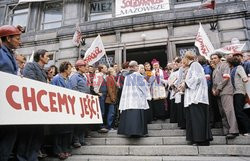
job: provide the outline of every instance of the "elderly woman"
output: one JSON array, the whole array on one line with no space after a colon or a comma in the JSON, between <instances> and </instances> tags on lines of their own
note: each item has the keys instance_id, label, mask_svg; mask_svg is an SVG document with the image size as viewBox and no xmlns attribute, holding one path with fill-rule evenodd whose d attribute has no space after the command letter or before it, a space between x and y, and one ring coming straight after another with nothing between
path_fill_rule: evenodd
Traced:
<instances>
[{"instance_id":1,"label":"elderly woman","mask_svg":"<svg viewBox=\"0 0 250 161\"><path fill-rule=\"evenodd\" d=\"M149 96L148 87L146 81L142 75L138 72L138 63L135 61L130 61L129 66L130 70L128 74L125 78L123 89L119 106L119 110L121 111L120 122L118 129L118 134L121 134L133 137L138 137L146 135L148 132L147 125L144 114L144 110L148 109L149 107L147 100Z\"/></svg>"},{"instance_id":2,"label":"elderly woman","mask_svg":"<svg viewBox=\"0 0 250 161\"><path fill-rule=\"evenodd\" d=\"M239 58L234 56L235 57L231 57L227 58L227 61L231 69L231 74L230 72L231 77L231 81L234 89L233 98L235 113L239 127L240 133L241 133L246 136L250 135L250 119L244 111L245 100L246 90L246 83L248 82L248 78Z\"/></svg>"},{"instance_id":3,"label":"elderly woman","mask_svg":"<svg viewBox=\"0 0 250 161\"><path fill-rule=\"evenodd\" d=\"M202 67L199 63L194 61L195 57L195 55L191 52L186 52L186 53L183 59L183 63L187 66L189 66L186 77L185 78L185 82L181 85L184 87L185 85L184 106L186 109L186 139L188 142L189 140L192 145L208 146L210 141L212 140L212 135L211 130L209 124L209 110L208 103L209 105L208 96L208 88L206 79L204 71Z\"/></svg>"}]
</instances>

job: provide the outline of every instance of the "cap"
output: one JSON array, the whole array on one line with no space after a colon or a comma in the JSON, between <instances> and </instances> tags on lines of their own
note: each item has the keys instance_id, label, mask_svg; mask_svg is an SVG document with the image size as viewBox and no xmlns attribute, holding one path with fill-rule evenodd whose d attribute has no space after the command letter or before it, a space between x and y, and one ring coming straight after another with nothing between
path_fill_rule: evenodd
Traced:
<instances>
[{"instance_id":1,"label":"cap","mask_svg":"<svg viewBox=\"0 0 250 161\"><path fill-rule=\"evenodd\" d=\"M158 63L160 62L155 59L154 58L151 62L152 65L157 64L155 63L160 64Z\"/></svg>"},{"instance_id":2,"label":"cap","mask_svg":"<svg viewBox=\"0 0 250 161\"><path fill-rule=\"evenodd\" d=\"M3 25L5 26L1 26L0 29L0 37L3 37L13 35L20 35L22 33L17 27L10 25Z\"/></svg>"},{"instance_id":3,"label":"cap","mask_svg":"<svg viewBox=\"0 0 250 161\"><path fill-rule=\"evenodd\" d=\"M86 64L86 62L85 61L80 59L79 61L78 59L75 65L77 67L81 66L85 66Z\"/></svg>"}]
</instances>

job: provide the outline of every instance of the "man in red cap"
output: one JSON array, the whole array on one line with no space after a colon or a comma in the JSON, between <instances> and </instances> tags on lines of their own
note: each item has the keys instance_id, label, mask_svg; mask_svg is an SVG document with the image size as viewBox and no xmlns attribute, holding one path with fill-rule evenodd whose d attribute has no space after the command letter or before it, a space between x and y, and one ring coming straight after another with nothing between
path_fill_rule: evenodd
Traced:
<instances>
[{"instance_id":1,"label":"man in red cap","mask_svg":"<svg viewBox=\"0 0 250 161\"><path fill-rule=\"evenodd\" d=\"M12 74L17 74L18 66L16 62L14 54L13 49L17 49L20 46L21 42L21 37L20 39L21 32L18 28L9 25L5 25L0 27L0 36L2 43L0 47L0 71L5 72ZM3 161L7 161L9 158L10 153L11 153L16 140L17 132L16 126L0 126L0 160Z\"/></svg>"},{"instance_id":2,"label":"man in red cap","mask_svg":"<svg viewBox=\"0 0 250 161\"><path fill-rule=\"evenodd\" d=\"M86 75L88 68L88 66L85 61L81 60L77 60L75 67L77 71L77 72L73 74L70 78L69 82L73 90L74 90L85 93L90 94L90 88L88 82L87 76ZM85 140L84 142L85 134L84 134L86 130L87 130L86 125L75 125L74 127L73 136L73 140L72 138L73 143L73 147L76 148L80 147L86 144Z\"/></svg>"}]
</instances>

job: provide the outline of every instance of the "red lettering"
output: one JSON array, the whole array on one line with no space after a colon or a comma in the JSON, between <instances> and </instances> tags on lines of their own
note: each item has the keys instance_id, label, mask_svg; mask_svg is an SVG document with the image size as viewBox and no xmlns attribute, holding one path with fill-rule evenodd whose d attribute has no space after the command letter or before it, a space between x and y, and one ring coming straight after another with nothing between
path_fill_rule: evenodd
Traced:
<instances>
[{"instance_id":1,"label":"red lettering","mask_svg":"<svg viewBox=\"0 0 250 161\"><path fill-rule=\"evenodd\" d=\"M54 100L56 96L56 93L52 92L49 92L50 108L50 111L53 112L58 112L57 108L53 106L56 104L56 101Z\"/></svg>"},{"instance_id":2,"label":"red lettering","mask_svg":"<svg viewBox=\"0 0 250 161\"><path fill-rule=\"evenodd\" d=\"M99 98L97 97L95 101L96 107L97 117L99 120Z\"/></svg>"},{"instance_id":3,"label":"red lettering","mask_svg":"<svg viewBox=\"0 0 250 161\"><path fill-rule=\"evenodd\" d=\"M88 108L89 108L87 104L87 99L85 98L83 98L83 101L85 109L85 114L88 115L89 115L89 113Z\"/></svg>"},{"instance_id":4,"label":"red lettering","mask_svg":"<svg viewBox=\"0 0 250 161\"><path fill-rule=\"evenodd\" d=\"M23 107L20 106L22 105L14 101L12 96L13 92L19 92L19 90L18 86L12 85L8 87L6 91L6 98L8 102L14 109L19 110Z\"/></svg>"},{"instance_id":5,"label":"red lettering","mask_svg":"<svg viewBox=\"0 0 250 161\"><path fill-rule=\"evenodd\" d=\"M75 97L73 95L72 99L69 95L68 98L68 99L71 105L72 110L72 114L75 115L75 106L74 108L75 101Z\"/></svg>"},{"instance_id":6,"label":"red lettering","mask_svg":"<svg viewBox=\"0 0 250 161\"><path fill-rule=\"evenodd\" d=\"M29 105L27 104L31 103L32 105L32 109L33 111L37 111L36 99L35 94L35 89L33 88L31 88L31 96L28 96L27 88L25 87L23 87L22 90L23 98L24 106L25 110L29 110Z\"/></svg>"},{"instance_id":7,"label":"red lettering","mask_svg":"<svg viewBox=\"0 0 250 161\"><path fill-rule=\"evenodd\" d=\"M81 110L82 112L80 116L83 118L84 118L85 114L84 109L83 100L84 99L80 98Z\"/></svg>"},{"instance_id":8,"label":"red lettering","mask_svg":"<svg viewBox=\"0 0 250 161\"><path fill-rule=\"evenodd\" d=\"M69 114L69 110L67 98L66 94L61 95L60 93L57 93L58 102L59 112L62 112L62 106L63 104L66 108L67 113Z\"/></svg>"},{"instance_id":9,"label":"red lettering","mask_svg":"<svg viewBox=\"0 0 250 161\"><path fill-rule=\"evenodd\" d=\"M38 92L37 95L37 102L39 106L42 110L42 111L47 112L49 111L48 106L44 106L42 103L41 99L43 98L41 97L47 95L47 92L44 90L42 90Z\"/></svg>"},{"instance_id":10,"label":"red lettering","mask_svg":"<svg viewBox=\"0 0 250 161\"><path fill-rule=\"evenodd\" d=\"M122 1L123 5L122 7L121 5L121 8L134 7L148 6L161 3L164 1L162 0L124 0Z\"/></svg>"}]
</instances>

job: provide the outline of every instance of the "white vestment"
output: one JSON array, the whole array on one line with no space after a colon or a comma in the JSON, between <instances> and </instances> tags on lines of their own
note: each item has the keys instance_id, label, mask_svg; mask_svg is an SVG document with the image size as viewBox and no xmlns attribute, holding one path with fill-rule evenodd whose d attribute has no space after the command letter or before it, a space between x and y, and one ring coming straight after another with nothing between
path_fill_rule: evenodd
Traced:
<instances>
[{"instance_id":1,"label":"white vestment","mask_svg":"<svg viewBox=\"0 0 250 161\"><path fill-rule=\"evenodd\" d=\"M205 75L204 70L201 65L197 62L193 62L189 68L185 79L185 82L187 86L185 91L184 100L184 107L187 107L192 104L199 104L197 103L209 104L208 93L208 88L206 79Z\"/></svg>"},{"instance_id":2,"label":"white vestment","mask_svg":"<svg viewBox=\"0 0 250 161\"><path fill-rule=\"evenodd\" d=\"M123 88L120 102L119 106L119 110L124 111L122 110L133 109L149 109L149 105L148 104L147 99L150 99L150 95L148 85L146 81L143 76L139 73L137 72L133 72L135 73L130 74L125 77L124 85Z\"/></svg>"}]
</instances>

